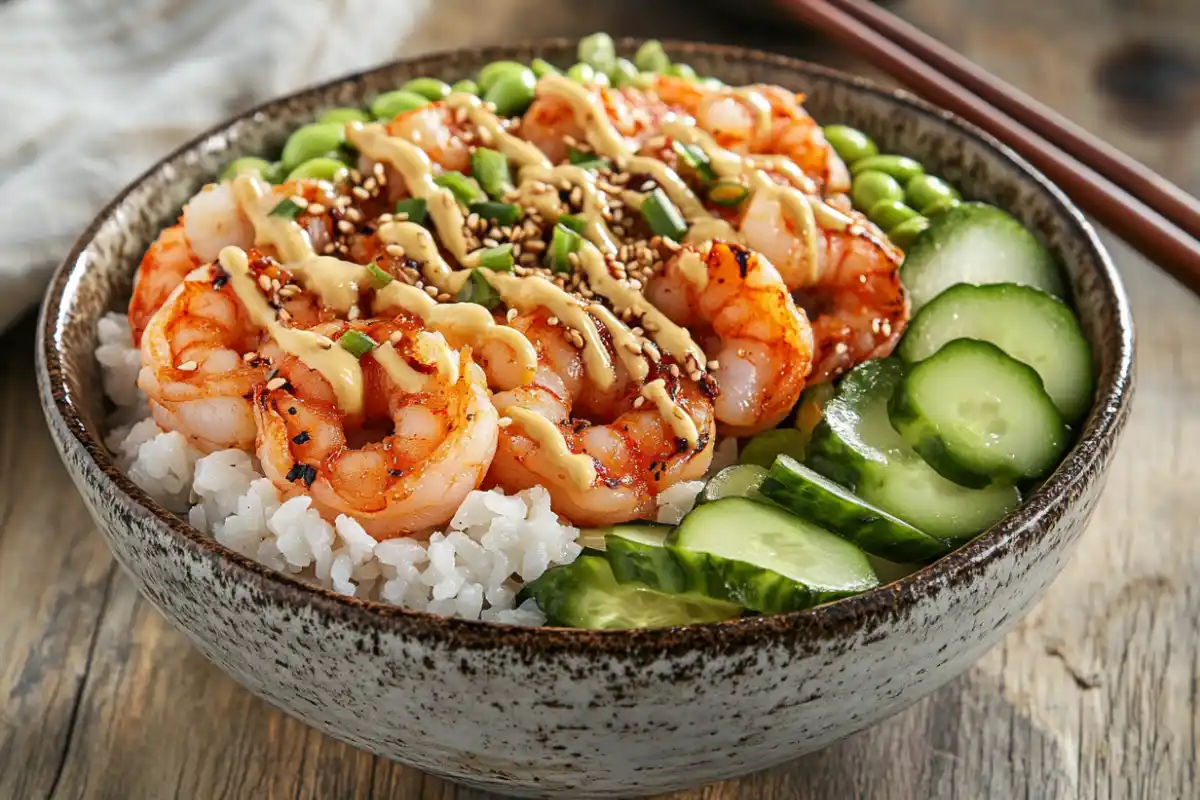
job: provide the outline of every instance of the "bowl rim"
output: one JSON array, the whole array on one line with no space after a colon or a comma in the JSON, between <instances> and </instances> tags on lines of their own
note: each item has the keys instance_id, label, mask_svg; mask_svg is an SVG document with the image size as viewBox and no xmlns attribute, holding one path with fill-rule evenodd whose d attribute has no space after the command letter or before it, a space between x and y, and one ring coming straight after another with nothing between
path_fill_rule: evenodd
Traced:
<instances>
[{"instance_id":1,"label":"bowl rim","mask_svg":"<svg viewBox=\"0 0 1200 800\"><path fill-rule=\"evenodd\" d=\"M1072 488L1103 468L1128 415L1134 387L1134 327L1129 302L1116 269L1093 227L1060 189L1008 147L966 121L903 90L888 89L868 79L792 57L739 46L663 40L668 51L704 55L787 70L801 76L813 76L896 104L904 113L932 117L997 152L1048 195L1056 212L1075 228L1071 233L1087 245L1098 267L1098 286L1115 309L1117 343L1111 380L1097 387L1097 397L1081 434L1052 475L1012 513L963 546L906 577L855 596L800 611L728 621L666 628L599 630L522 626L455 618L337 594L273 570L218 543L160 505L118 469L103 443L91 434L63 378L63 354L59 338L63 302L75 274L87 265L83 257L98 231L144 181L235 126L294 100L406 66L438 65L467 53L481 63L536 52L544 55L575 46L577 39L559 37L499 46L458 48L392 60L269 100L207 129L154 163L99 211L55 271L39 312L36 357L40 399L51 427L61 424L75 441L57 443L63 454L74 443L87 453L81 470L95 474L101 492L109 493L131 514L171 532L182 546L212 560L213 569L235 580L251 582L263 594L343 623L434 643L472 649L513 649L541 654L628 653L660 654L705 649L737 650L768 637L815 645L821 641L871 630L889 618L909 612L917 602L967 582L1010 549L1030 546L1047 533L1038 522L1070 504ZM624 37L618 43L623 50L634 48L645 39Z\"/></svg>"}]
</instances>

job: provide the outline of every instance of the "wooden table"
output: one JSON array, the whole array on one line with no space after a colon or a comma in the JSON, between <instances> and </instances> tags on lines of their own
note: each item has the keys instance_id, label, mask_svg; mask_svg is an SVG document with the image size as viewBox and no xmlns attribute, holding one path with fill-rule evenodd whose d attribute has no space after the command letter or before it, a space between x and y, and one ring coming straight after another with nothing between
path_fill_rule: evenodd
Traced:
<instances>
[{"instance_id":1,"label":"wooden table","mask_svg":"<svg viewBox=\"0 0 1200 800\"><path fill-rule=\"evenodd\" d=\"M870 730L776 770L675 797L954 798L1191 798L1200 797L1196 763L1200 717L1200 456L1200 302L1110 238L1139 320L1140 395L1100 507L1073 560L1032 613L971 671L902 714ZM33 327L31 319L3 336L0 359L0 797L209 798L476 798L480 795L365 754L305 727L249 694L206 661L142 599L116 568L52 449L36 400L32 365ZM1194 191L1200 188L1200 73L1168 46L1200 50L1200 10L1192 0L1012 0L1000 4L961 0L909 0L895 4L901 13ZM699 5L652 0L489 0L439 0L413 41L418 50L596 30L748 42L860 69L842 56L777 26L736 25ZM487 7L487 25L472 18Z\"/></svg>"}]
</instances>

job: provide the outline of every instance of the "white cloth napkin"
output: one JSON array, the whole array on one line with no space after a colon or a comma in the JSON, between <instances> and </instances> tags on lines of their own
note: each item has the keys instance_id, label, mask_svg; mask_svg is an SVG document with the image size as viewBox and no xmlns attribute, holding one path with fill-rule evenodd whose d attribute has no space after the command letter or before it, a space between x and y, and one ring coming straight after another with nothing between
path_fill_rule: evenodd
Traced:
<instances>
[{"instance_id":1,"label":"white cloth napkin","mask_svg":"<svg viewBox=\"0 0 1200 800\"><path fill-rule=\"evenodd\" d=\"M205 128L253 104L307 85L366 67L400 54L428 0L30 0L0 1L0 220L0 331L38 299L52 269L94 215L126 183L166 153Z\"/></svg>"}]
</instances>

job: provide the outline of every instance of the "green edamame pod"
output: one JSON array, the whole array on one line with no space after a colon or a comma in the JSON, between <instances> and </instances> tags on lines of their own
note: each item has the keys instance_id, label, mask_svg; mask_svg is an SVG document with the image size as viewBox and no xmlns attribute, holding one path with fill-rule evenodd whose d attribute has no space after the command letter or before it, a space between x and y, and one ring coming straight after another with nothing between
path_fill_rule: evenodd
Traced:
<instances>
[{"instance_id":1,"label":"green edamame pod","mask_svg":"<svg viewBox=\"0 0 1200 800\"><path fill-rule=\"evenodd\" d=\"M689 65L684 63L672 63L665 71L666 74L690 80L696 80L697 74L693 68Z\"/></svg>"},{"instance_id":2,"label":"green edamame pod","mask_svg":"<svg viewBox=\"0 0 1200 800\"><path fill-rule=\"evenodd\" d=\"M429 99L422 95L402 89L385 93L375 98L370 107L372 113L378 120L389 120L402 113L414 110L430 103Z\"/></svg>"},{"instance_id":3,"label":"green edamame pod","mask_svg":"<svg viewBox=\"0 0 1200 800\"><path fill-rule=\"evenodd\" d=\"M535 77L539 78L549 75L559 75L562 73L555 66L540 58L534 58L530 65Z\"/></svg>"},{"instance_id":4,"label":"green edamame pod","mask_svg":"<svg viewBox=\"0 0 1200 800\"><path fill-rule=\"evenodd\" d=\"M275 184L280 184L284 182L287 173L281 161L278 161L270 163L261 176L270 183Z\"/></svg>"},{"instance_id":5,"label":"green edamame pod","mask_svg":"<svg viewBox=\"0 0 1200 800\"><path fill-rule=\"evenodd\" d=\"M227 165L221 174L221 180L228 180L243 174L255 174L265 177L271 165L263 159L255 157L242 157L233 160Z\"/></svg>"},{"instance_id":6,"label":"green edamame pod","mask_svg":"<svg viewBox=\"0 0 1200 800\"><path fill-rule=\"evenodd\" d=\"M339 150L344 141L344 125L337 123L316 123L303 126L291 134L285 144L281 155L281 159L284 169L289 172L304 162Z\"/></svg>"},{"instance_id":7,"label":"green edamame pod","mask_svg":"<svg viewBox=\"0 0 1200 800\"><path fill-rule=\"evenodd\" d=\"M826 139L846 164L852 164L862 159L880 154L877 145L863 132L845 125L830 125L823 129Z\"/></svg>"},{"instance_id":8,"label":"green edamame pod","mask_svg":"<svg viewBox=\"0 0 1200 800\"><path fill-rule=\"evenodd\" d=\"M634 58L634 62L640 71L663 73L670 67L671 63L661 44L658 40L648 40L640 46Z\"/></svg>"},{"instance_id":9,"label":"green edamame pod","mask_svg":"<svg viewBox=\"0 0 1200 800\"><path fill-rule=\"evenodd\" d=\"M879 201L868 210L867 217L886 232L889 232L900 225L920 215L916 211L899 200L890 199Z\"/></svg>"},{"instance_id":10,"label":"green edamame pod","mask_svg":"<svg viewBox=\"0 0 1200 800\"><path fill-rule=\"evenodd\" d=\"M855 207L865 212L881 201L890 200L904 200L904 191L899 182L893 177L883 172L873 171L861 172L854 178L851 190L851 198Z\"/></svg>"},{"instance_id":11,"label":"green edamame pod","mask_svg":"<svg viewBox=\"0 0 1200 800\"><path fill-rule=\"evenodd\" d=\"M636 86L641 84L641 75L634 63L627 59L621 58L617 58L610 77L612 78L613 84L617 87L632 85Z\"/></svg>"},{"instance_id":12,"label":"green edamame pod","mask_svg":"<svg viewBox=\"0 0 1200 800\"><path fill-rule=\"evenodd\" d=\"M401 89L423 96L432 101L437 101L449 94L451 90L448 84L438 79L429 77L423 77L411 80L404 84Z\"/></svg>"},{"instance_id":13,"label":"green edamame pod","mask_svg":"<svg viewBox=\"0 0 1200 800\"><path fill-rule=\"evenodd\" d=\"M920 234L930 227L930 220L924 216L915 216L896 226L886 233L891 242L903 250L907 251Z\"/></svg>"},{"instance_id":14,"label":"green edamame pod","mask_svg":"<svg viewBox=\"0 0 1200 800\"><path fill-rule=\"evenodd\" d=\"M468 79L464 79L452 84L451 89L452 93L464 93L478 96L480 92L480 88L474 80Z\"/></svg>"},{"instance_id":15,"label":"green edamame pod","mask_svg":"<svg viewBox=\"0 0 1200 800\"><path fill-rule=\"evenodd\" d=\"M924 173L924 168L920 163L910 158L897 155L886 154L867 157L860 160L851 165L851 173L856 176L865 171L874 171L883 172L892 176L903 185L916 176Z\"/></svg>"},{"instance_id":16,"label":"green edamame pod","mask_svg":"<svg viewBox=\"0 0 1200 800\"><path fill-rule=\"evenodd\" d=\"M573 65L567 70L566 75L570 80L583 84L589 84L595 82L596 73L593 67L583 62L580 62Z\"/></svg>"},{"instance_id":17,"label":"green edamame pod","mask_svg":"<svg viewBox=\"0 0 1200 800\"><path fill-rule=\"evenodd\" d=\"M534 100L536 80L534 73L528 67L518 71L509 71L497 78L485 92L484 99L488 102L494 104L498 115L508 117L522 114Z\"/></svg>"},{"instance_id":18,"label":"green edamame pod","mask_svg":"<svg viewBox=\"0 0 1200 800\"><path fill-rule=\"evenodd\" d=\"M580 61L593 67L597 72L609 75L615 70L616 60L615 44L611 36L606 33L601 32L585 37L579 41L577 56Z\"/></svg>"},{"instance_id":19,"label":"green edamame pod","mask_svg":"<svg viewBox=\"0 0 1200 800\"><path fill-rule=\"evenodd\" d=\"M312 179L318 180L333 181L337 179L340 173L348 171L349 167L346 163L334 158L323 156L305 161L288 173L287 180Z\"/></svg>"},{"instance_id":20,"label":"green edamame pod","mask_svg":"<svg viewBox=\"0 0 1200 800\"><path fill-rule=\"evenodd\" d=\"M529 69L526 65L514 61L507 60L488 63L481 69L477 77L477 82L481 92L486 93L497 80L502 76L523 71Z\"/></svg>"},{"instance_id":21,"label":"green edamame pod","mask_svg":"<svg viewBox=\"0 0 1200 800\"><path fill-rule=\"evenodd\" d=\"M318 123L344 124L355 121L360 122L369 122L371 118L367 113L358 108L348 107L332 109L326 112L319 118Z\"/></svg>"},{"instance_id":22,"label":"green edamame pod","mask_svg":"<svg viewBox=\"0 0 1200 800\"><path fill-rule=\"evenodd\" d=\"M956 200L961 200L961 196L955 188L938 177L925 174L912 177L905 186L906 202L912 207L922 209L940 201L949 199Z\"/></svg>"},{"instance_id":23,"label":"green edamame pod","mask_svg":"<svg viewBox=\"0 0 1200 800\"><path fill-rule=\"evenodd\" d=\"M920 209L922 214L927 217L932 218L961 205L960 200L952 197L947 197L935 201L925 206Z\"/></svg>"}]
</instances>

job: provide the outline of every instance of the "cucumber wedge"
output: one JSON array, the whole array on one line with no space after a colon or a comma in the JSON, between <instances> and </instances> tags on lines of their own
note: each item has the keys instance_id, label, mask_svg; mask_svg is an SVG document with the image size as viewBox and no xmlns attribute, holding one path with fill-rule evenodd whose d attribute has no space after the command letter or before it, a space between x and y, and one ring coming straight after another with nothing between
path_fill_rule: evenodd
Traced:
<instances>
[{"instance_id":1,"label":"cucumber wedge","mask_svg":"<svg viewBox=\"0 0 1200 800\"><path fill-rule=\"evenodd\" d=\"M927 535L900 519L867 503L848 491L785 455L780 455L759 490L763 495L803 518L811 521L853 542L867 553L895 562L927 562L950 553L950 548L940 540Z\"/></svg>"},{"instance_id":2,"label":"cucumber wedge","mask_svg":"<svg viewBox=\"0 0 1200 800\"><path fill-rule=\"evenodd\" d=\"M797 610L871 589L879 583L864 554L853 544L781 509L742 498L731 497L699 506L686 516L667 542L686 572L705 579L695 582L714 598L733 602L763 613L778 613Z\"/></svg>"},{"instance_id":3,"label":"cucumber wedge","mask_svg":"<svg viewBox=\"0 0 1200 800\"><path fill-rule=\"evenodd\" d=\"M536 599L550 624L578 628L639 628L668 627L725 620L737 617L742 609L736 605L704 598L664 594L639 585L618 583L605 559L598 556L581 556L570 564L550 569L527 587L523 593Z\"/></svg>"},{"instance_id":4,"label":"cucumber wedge","mask_svg":"<svg viewBox=\"0 0 1200 800\"><path fill-rule=\"evenodd\" d=\"M1066 284L1054 258L1021 223L1004 211L981 203L965 203L934 218L930 226L908 250L901 272L902 281L908 290L914 313L954 284L978 284L1012 283L1033 286L1057 297L1066 297Z\"/></svg>"},{"instance_id":5,"label":"cucumber wedge","mask_svg":"<svg viewBox=\"0 0 1200 800\"><path fill-rule=\"evenodd\" d=\"M576 539L576 543L582 547L584 553L597 554L602 554L606 548L605 539L608 529L604 528L583 528L580 532Z\"/></svg>"},{"instance_id":6,"label":"cucumber wedge","mask_svg":"<svg viewBox=\"0 0 1200 800\"><path fill-rule=\"evenodd\" d=\"M619 524L606 529L605 544L605 555L616 579L622 583L638 583L669 593L685 593L692 590L691 580L664 545L665 541L674 528L670 526L649 523Z\"/></svg>"},{"instance_id":7,"label":"cucumber wedge","mask_svg":"<svg viewBox=\"0 0 1200 800\"><path fill-rule=\"evenodd\" d=\"M909 364L931 357L948 342L962 338L976 339L992 343L1012 357L1037 371L1050 397L1068 422L1076 421L1086 413L1092 402L1095 380L1091 350L1074 313L1065 303L1033 287L1010 284L979 286L961 284L948 289L924 307L911 321L898 349L898 355Z\"/></svg>"},{"instance_id":8,"label":"cucumber wedge","mask_svg":"<svg viewBox=\"0 0 1200 800\"><path fill-rule=\"evenodd\" d=\"M739 453L739 463L745 465L757 465L768 469L779 454L786 454L797 459L803 459L809 437L795 428L776 428L757 434L746 443Z\"/></svg>"},{"instance_id":9,"label":"cucumber wedge","mask_svg":"<svg viewBox=\"0 0 1200 800\"><path fill-rule=\"evenodd\" d=\"M915 572L921 568L922 564L910 564L896 563L868 554L868 560L879 580L881 585L886 585L901 579Z\"/></svg>"},{"instance_id":10,"label":"cucumber wedge","mask_svg":"<svg viewBox=\"0 0 1200 800\"><path fill-rule=\"evenodd\" d=\"M993 482L1037 478L1051 471L1065 452L1070 432L1046 391L1038 374L1030 367L1013 359L992 343L961 338L945 345L933 356L916 364L899 385L890 403L890 420L903 439L942 475L963 485L981 488Z\"/></svg>"},{"instance_id":11,"label":"cucumber wedge","mask_svg":"<svg viewBox=\"0 0 1200 800\"><path fill-rule=\"evenodd\" d=\"M968 489L951 482L932 469L905 442L890 424L887 405L903 377L903 367L896 359L877 359L860 364L843 378L836 397L826 407L825 418L817 429L809 449L807 465L826 477L850 489L868 503L894 515L927 534L955 546L975 536L1017 507L1021 498L1014 486L996 484L981 490Z\"/></svg>"},{"instance_id":12,"label":"cucumber wedge","mask_svg":"<svg viewBox=\"0 0 1200 800\"><path fill-rule=\"evenodd\" d=\"M725 468L716 474L705 486L698 499L698 503L710 502L727 497L742 497L754 499L757 495L758 488L767 475L767 468L755 464L741 464Z\"/></svg>"}]
</instances>

